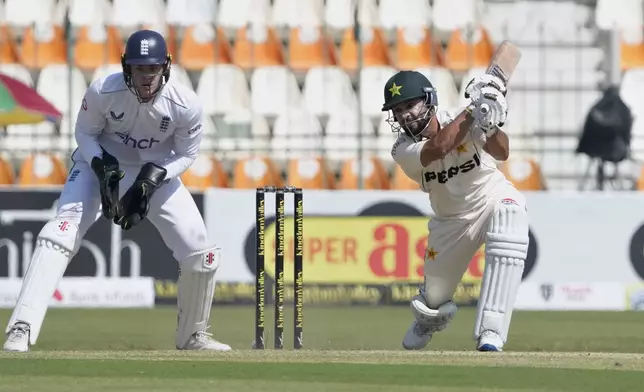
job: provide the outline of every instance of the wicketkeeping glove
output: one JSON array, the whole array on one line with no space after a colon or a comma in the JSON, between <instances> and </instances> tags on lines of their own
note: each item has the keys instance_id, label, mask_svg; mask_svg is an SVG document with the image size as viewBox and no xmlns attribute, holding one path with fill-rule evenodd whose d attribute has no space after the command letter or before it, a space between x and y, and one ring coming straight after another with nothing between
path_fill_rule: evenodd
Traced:
<instances>
[{"instance_id":1,"label":"wicketkeeping glove","mask_svg":"<svg viewBox=\"0 0 644 392\"><path fill-rule=\"evenodd\" d=\"M117 159L104 150L102 158L94 157L91 162L91 167L95 173L98 179L101 199L102 211L103 216L109 220L115 219L118 215L119 187L119 182L124 176L124 171L119 170L119 163Z\"/></svg>"},{"instance_id":2,"label":"wicketkeeping glove","mask_svg":"<svg viewBox=\"0 0 644 392\"><path fill-rule=\"evenodd\" d=\"M119 202L119 217L113 221L120 226L124 230L128 230L136 225L146 217L150 207L150 200L152 196L160 186L164 183L167 173L166 169L152 163L146 163L141 169L133 184L125 193Z\"/></svg>"}]
</instances>

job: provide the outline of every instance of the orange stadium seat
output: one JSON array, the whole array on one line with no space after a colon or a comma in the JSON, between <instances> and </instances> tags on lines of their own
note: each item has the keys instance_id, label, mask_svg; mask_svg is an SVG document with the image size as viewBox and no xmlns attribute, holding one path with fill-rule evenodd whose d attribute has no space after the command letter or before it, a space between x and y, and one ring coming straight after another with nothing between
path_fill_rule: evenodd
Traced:
<instances>
[{"instance_id":1,"label":"orange stadium seat","mask_svg":"<svg viewBox=\"0 0 644 392\"><path fill-rule=\"evenodd\" d=\"M368 158L363 160L362 168L364 175L363 189L389 189L390 185L389 181L388 174L382 163L376 158ZM343 189L360 189L359 163L357 159L352 159L345 162L342 166L340 176L340 182L338 188Z\"/></svg>"},{"instance_id":2,"label":"orange stadium seat","mask_svg":"<svg viewBox=\"0 0 644 392\"><path fill-rule=\"evenodd\" d=\"M444 55L440 43L434 42L429 29L425 27L412 27L408 28L399 28L397 32L395 64L397 68L404 69L410 69L423 68L442 65Z\"/></svg>"},{"instance_id":3,"label":"orange stadium seat","mask_svg":"<svg viewBox=\"0 0 644 392\"><path fill-rule=\"evenodd\" d=\"M186 70L202 70L214 64L226 64L231 63L231 47L223 29L219 27L215 30L211 25L196 25L190 27L185 31L183 41L180 48L179 64L183 66Z\"/></svg>"},{"instance_id":4,"label":"orange stadium seat","mask_svg":"<svg viewBox=\"0 0 644 392\"><path fill-rule=\"evenodd\" d=\"M399 165L395 165L394 174L393 172L392 178L391 189L400 190L416 190L420 189L419 184L408 177L400 167Z\"/></svg>"},{"instance_id":5,"label":"orange stadium seat","mask_svg":"<svg viewBox=\"0 0 644 392\"><path fill-rule=\"evenodd\" d=\"M640 38L642 37L630 37L630 34L622 34L621 39L621 46L620 50L621 56L621 69L626 70L636 68L644 67L644 42Z\"/></svg>"},{"instance_id":6,"label":"orange stadium seat","mask_svg":"<svg viewBox=\"0 0 644 392\"><path fill-rule=\"evenodd\" d=\"M61 160L54 156L44 153L35 153L24 160L20 168L18 184L22 186L33 186L62 185L65 183L67 175L65 166Z\"/></svg>"},{"instance_id":7,"label":"orange stadium seat","mask_svg":"<svg viewBox=\"0 0 644 392\"><path fill-rule=\"evenodd\" d=\"M94 25L92 26L84 26L79 29L77 38L74 49L74 57L76 66L82 69L88 69L92 70L105 65L117 64L121 64L121 55L123 48L122 40L119 32L117 28L113 26Z\"/></svg>"},{"instance_id":8,"label":"orange stadium seat","mask_svg":"<svg viewBox=\"0 0 644 392\"><path fill-rule=\"evenodd\" d=\"M6 26L0 26L0 63L6 64L10 64L19 63L19 58L17 45L10 28Z\"/></svg>"},{"instance_id":9,"label":"orange stadium seat","mask_svg":"<svg viewBox=\"0 0 644 392\"><path fill-rule=\"evenodd\" d=\"M324 34L324 30L318 27L299 27L291 29L289 41L289 64L294 71L308 71L310 68L320 66L330 66L336 64L336 58L335 47L332 40Z\"/></svg>"},{"instance_id":10,"label":"orange stadium seat","mask_svg":"<svg viewBox=\"0 0 644 392\"><path fill-rule=\"evenodd\" d=\"M465 32L461 29L454 30L451 34L448 42L445 57L445 64L447 68L457 71L466 71L472 68L482 67L486 68L494 51L494 47L487 31L482 27L478 27L472 35L473 44L469 43L466 37L464 36Z\"/></svg>"},{"instance_id":11,"label":"orange stadium seat","mask_svg":"<svg viewBox=\"0 0 644 392\"><path fill-rule=\"evenodd\" d=\"M14 183L15 179L12 165L6 160L0 156L0 185L10 185Z\"/></svg>"},{"instance_id":12,"label":"orange stadium seat","mask_svg":"<svg viewBox=\"0 0 644 392\"><path fill-rule=\"evenodd\" d=\"M237 30L235 42L233 46L233 62L240 67L246 69L269 66L284 65L284 56L282 44L277 34L273 28L264 26L251 25L246 28L242 28Z\"/></svg>"},{"instance_id":13,"label":"orange stadium seat","mask_svg":"<svg viewBox=\"0 0 644 392\"><path fill-rule=\"evenodd\" d=\"M330 169L326 163L320 156L316 158L311 158L293 159L289 161L287 174L288 178L287 184L304 189L335 189L336 186L334 173Z\"/></svg>"},{"instance_id":14,"label":"orange stadium seat","mask_svg":"<svg viewBox=\"0 0 644 392\"><path fill-rule=\"evenodd\" d=\"M250 189L266 186L276 186L280 187L284 185L279 171L273 161L267 158L251 157L253 158L242 159L238 160L235 164L233 172L233 188Z\"/></svg>"},{"instance_id":15,"label":"orange stadium seat","mask_svg":"<svg viewBox=\"0 0 644 392\"><path fill-rule=\"evenodd\" d=\"M534 161L534 160L526 158L511 158L500 164L499 168L509 181L513 183L518 190L527 191L533 191L546 190L547 188L539 164Z\"/></svg>"},{"instance_id":16,"label":"orange stadium seat","mask_svg":"<svg viewBox=\"0 0 644 392\"><path fill-rule=\"evenodd\" d=\"M381 29L364 27L362 30L363 38L363 66L367 67L372 66L387 65L391 64L390 56L385 38ZM357 70L358 66L358 45L354 35L353 27L345 30L340 46L340 66L346 70Z\"/></svg>"},{"instance_id":17,"label":"orange stadium seat","mask_svg":"<svg viewBox=\"0 0 644 392\"><path fill-rule=\"evenodd\" d=\"M213 187L222 188L228 187L228 179L227 174L219 160L205 155L199 155L194 164L180 177L186 187L202 190Z\"/></svg>"},{"instance_id":18,"label":"orange stadium seat","mask_svg":"<svg viewBox=\"0 0 644 392\"><path fill-rule=\"evenodd\" d=\"M21 61L26 67L33 68L42 68L48 65L57 64L67 64L67 50L64 32L61 26L55 25L35 25L27 28L24 34L21 47Z\"/></svg>"}]
</instances>

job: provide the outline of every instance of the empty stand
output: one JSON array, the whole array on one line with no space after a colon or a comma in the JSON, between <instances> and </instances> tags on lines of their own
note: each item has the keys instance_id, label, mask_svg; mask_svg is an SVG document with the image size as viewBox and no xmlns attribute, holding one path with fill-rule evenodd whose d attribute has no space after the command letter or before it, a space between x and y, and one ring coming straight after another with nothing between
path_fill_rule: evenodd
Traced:
<instances>
[{"instance_id":1,"label":"empty stand","mask_svg":"<svg viewBox=\"0 0 644 392\"><path fill-rule=\"evenodd\" d=\"M374 158L365 158L361 159L354 159L348 160L342 165L340 176L339 189L389 189L390 185L389 181L388 174L381 162Z\"/></svg>"},{"instance_id":2,"label":"empty stand","mask_svg":"<svg viewBox=\"0 0 644 392\"><path fill-rule=\"evenodd\" d=\"M322 28L314 26L304 26L291 29L289 40L288 61L290 68L297 72L305 72L314 67L335 65L337 62L335 46L332 41L325 34Z\"/></svg>"},{"instance_id":3,"label":"empty stand","mask_svg":"<svg viewBox=\"0 0 644 392\"><path fill-rule=\"evenodd\" d=\"M194 164L181 176L181 180L186 187L193 189L204 190L208 188L215 187L224 188L228 186L228 178L221 162L213 157L202 154L197 156Z\"/></svg>"},{"instance_id":4,"label":"empty stand","mask_svg":"<svg viewBox=\"0 0 644 392\"><path fill-rule=\"evenodd\" d=\"M302 104L302 99L300 90L296 79L294 75L288 68L281 66L274 66L270 67L264 67L256 69L252 75L250 83L251 99L251 106L252 110L265 116L276 116L286 112L290 108L299 108Z\"/></svg>"},{"instance_id":5,"label":"empty stand","mask_svg":"<svg viewBox=\"0 0 644 392\"><path fill-rule=\"evenodd\" d=\"M256 24L252 24L247 27L241 28L237 31L232 51L233 63L245 69L251 69L257 67L264 67L282 65L284 64L284 49L275 29L266 25Z\"/></svg>"},{"instance_id":6,"label":"empty stand","mask_svg":"<svg viewBox=\"0 0 644 392\"><path fill-rule=\"evenodd\" d=\"M266 158L252 157L254 158L243 159L236 161L233 172L233 188L252 189L265 186L283 186L284 182L275 164L270 159Z\"/></svg>"},{"instance_id":7,"label":"empty stand","mask_svg":"<svg viewBox=\"0 0 644 392\"><path fill-rule=\"evenodd\" d=\"M15 180L14 171L12 166L10 162L5 158L0 156L0 185L10 185L14 184Z\"/></svg>"},{"instance_id":8,"label":"empty stand","mask_svg":"<svg viewBox=\"0 0 644 392\"><path fill-rule=\"evenodd\" d=\"M539 166L533 159L517 158L506 161L501 164L499 168L504 174L508 180L512 182L517 189L524 191L531 191L546 190L546 185Z\"/></svg>"},{"instance_id":9,"label":"empty stand","mask_svg":"<svg viewBox=\"0 0 644 392\"><path fill-rule=\"evenodd\" d=\"M80 27L74 48L74 53L75 65L82 69L93 70L101 66L108 64L120 64L123 47L122 39L118 30L114 26L105 27L102 23Z\"/></svg>"},{"instance_id":10,"label":"empty stand","mask_svg":"<svg viewBox=\"0 0 644 392\"><path fill-rule=\"evenodd\" d=\"M96 26L104 24L110 24L111 22L112 3L108 0L60 0L60 5L68 7L70 23L73 27L78 28L86 26Z\"/></svg>"},{"instance_id":11,"label":"empty stand","mask_svg":"<svg viewBox=\"0 0 644 392\"><path fill-rule=\"evenodd\" d=\"M289 161L287 172L287 183L292 186L299 187L305 189L334 189L336 185L335 175L328 166L323 158L322 157L311 158L293 159Z\"/></svg>"},{"instance_id":12,"label":"empty stand","mask_svg":"<svg viewBox=\"0 0 644 392\"><path fill-rule=\"evenodd\" d=\"M42 68L54 64L67 64L67 44L62 26L45 23L39 23L27 28L22 39L21 50L21 63L30 68Z\"/></svg>"},{"instance_id":13,"label":"empty stand","mask_svg":"<svg viewBox=\"0 0 644 392\"><path fill-rule=\"evenodd\" d=\"M192 25L187 28L183 36L183 40L181 44L180 53L178 61L182 66L188 70L203 70L215 64L222 64L231 63L232 59L232 50L228 39L223 29L219 28L215 29L211 24L201 23L200 24Z\"/></svg>"},{"instance_id":14,"label":"empty stand","mask_svg":"<svg viewBox=\"0 0 644 392\"><path fill-rule=\"evenodd\" d=\"M209 66L203 70L198 82L196 91L202 102L204 108L204 112L209 115L223 115L228 112L240 109L246 109L250 107L250 93L246 77L242 69L237 66L229 64L218 64Z\"/></svg>"},{"instance_id":15,"label":"empty stand","mask_svg":"<svg viewBox=\"0 0 644 392\"><path fill-rule=\"evenodd\" d=\"M65 183L67 174L64 165L60 159L52 155L37 153L30 156L24 160L20 168L18 184L22 186L45 186L62 185Z\"/></svg>"},{"instance_id":16,"label":"empty stand","mask_svg":"<svg viewBox=\"0 0 644 392\"><path fill-rule=\"evenodd\" d=\"M357 99L350 78L344 70L337 66L332 66L326 67L312 67L306 74L302 91L304 102L309 112L318 116L329 116L336 112L347 109L355 111L357 108Z\"/></svg>"},{"instance_id":17,"label":"empty stand","mask_svg":"<svg viewBox=\"0 0 644 392\"><path fill-rule=\"evenodd\" d=\"M217 9L217 2L212 0L168 0L165 15L165 21L172 25L183 27L187 27L202 23L211 24L216 23Z\"/></svg>"}]
</instances>

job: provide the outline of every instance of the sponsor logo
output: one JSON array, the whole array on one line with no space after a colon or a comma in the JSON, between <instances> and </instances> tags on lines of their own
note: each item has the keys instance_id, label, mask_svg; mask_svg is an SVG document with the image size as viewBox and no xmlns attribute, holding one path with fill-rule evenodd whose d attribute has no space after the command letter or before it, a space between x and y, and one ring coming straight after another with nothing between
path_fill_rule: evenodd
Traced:
<instances>
[{"instance_id":1,"label":"sponsor logo","mask_svg":"<svg viewBox=\"0 0 644 392\"><path fill-rule=\"evenodd\" d=\"M75 181L77 177L80 172L80 170L76 169L74 170L73 170L68 179L68 182L73 182Z\"/></svg>"},{"instance_id":2,"label":"sponsor logo","mask_svg":"<svg viewBox=\"0 0 644 392\"><path fill-rule=\"evenodd\" d=\"M514 205L518 206L518 203L514 200L510 198L505 198L501 200L501 203L505 205Z\"/></svg>"},{"instance_id":3,"label":"sponsor logo","mask_svg":"<svg viewBox=\"0 0 644 392\"><path fill-rule=\"evenodd\" d=\"M159 143L161 141L154 138L146 139L136 139L127 134L119 132L115 132L116 135L120 137L124 145L130 146L135 149L148 149L153 147L155 143Z\"/></svg>"},{"instance_id":4,"label":"sponsor logo","mask_svg":"<svg viewBox=\"0 0 644 392\"><path fill-rule=\"evenodd\" d=\"M83 98L81 107L83 111L87 111L88 107L87 100L84 98Z\"/></svg>"},{"instance_id":5,"label":"sponsor logo","mask_svg":"<svg viewBox=\"0 0 644 392\"><path fill-rule=\"evenodd\" d=\"M542 298L546 301L548 301L553 297L554 291L554 286L551 284L544 284L540 285L540 290Z\"/></svg>"},{"instance_id":6,"label":"sponsor logo","mask_svg":"<svg viewBox=\"0 0 644 392\"><path fill-rule=\"evenodd\" d=\"M140 54L143 55L147 56L149 53L149 41L146 39L144 39L140 41Z\"/></svg>"},{"instance_id":7,"label":"sponsor logo","mask_svg":"<svg viewBox=\"0 0 644 392\"><path fill-rule=\"evenodd\" d=\"M212 266L215 257L213 252L209 252L206 256L206 265L208 266Z\"/></svg>"},{"instance_id":8,"label":"sponsor logo","mask_svg":"<svg viewBox=\"0 0 644 392\"><path fill-rule=\"evenodd\" d=\"M124 116L124 112L121 113L117 115L114 111L110 111L110 116L112 120L117 121L122 121L122 120Z\"/></svg>"},{"instance_id":9,"label":"sponsor logo","mask_svg":"<svg viewBox=\"0 0 644 392\"><path fill-rule=\"evenodd\" d=\"M161 132L165 132L168 130L171 118L168 116L166 115L162 117L160 125L160 130Z\"/></svg>"},{"instance_id":10,"label":"sponsor logo","mask_svg":"<svg viewBox=\"0 0 644 392\"><path fill-rule=\"evenodd\" d=\"M200 124L196 126L188 131L188 133L189 135L194 133L198 131L202 128L202 125Z\"/></svg>"},{"instance_id":11,"label":"sponsor logo","mask_svg":"<svg viewBox=\"0 0 644 392\"><path fill-rule=\"evenodd\" d=\"M466 173L481 165L479 154L475 153L472 158L464 163L457 166L453 166L441 171L429 171L424 173L424 179L427 184L433 181L438 181L438 183L443 184L447 183L450 179L462 173Z\"/></svg>"}]
</instances>

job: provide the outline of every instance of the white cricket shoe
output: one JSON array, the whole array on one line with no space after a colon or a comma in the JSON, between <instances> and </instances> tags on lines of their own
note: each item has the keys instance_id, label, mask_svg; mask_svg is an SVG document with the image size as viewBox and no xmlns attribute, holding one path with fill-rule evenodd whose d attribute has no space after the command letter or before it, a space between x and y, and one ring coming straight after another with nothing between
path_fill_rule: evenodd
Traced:
<instances>
[{"instance_id":1,"label":"white cricket shoe","mask_svg":"<svg viewBox=\"0 0 644 392\"><path fill-rule=\"evenodd\" d=\"M414 320L406 332L402 343L404 348L408 350L419 350L425 348L430 341L433 335L433 330L429 327L421 323L417 320Z\"/></svg>"},{"instance_id":2,"label":"white cricket shoe","mask_svg":"<svg viewBox=\"0 0 644 392\"><path fill-rule=\"evenodd\" d=\"M204 331L200 331L192 335L188 342L182 349L185 350L201 350L224 351L229 351L233 349L228 345L220 342L211 337L213 335Z\"/></svg>"},{"instance_id":3,"label":"white cricket shoe","mask_svg":"<svg viewBox=\"0 0 644 392\"><path fill-rule=\"evenodd\" d=\"M30 327L28 324L19 322L15 324L7 335L7 339L3 346L3 350L7 352L29 352L29 341Z\"/></svg>"},{"instance_id":4,"label":"white cricket shoe","mask_svg":"<svg viewBox=\"0 0 644 392\"><path fill-rule=\"evenodd\" d=\"M504 343L500 336L495 332L490 330L486 330L481 333L478 339L477 344L477 350L484 352L501 352Z\"/></svg>"}]
</instances>

